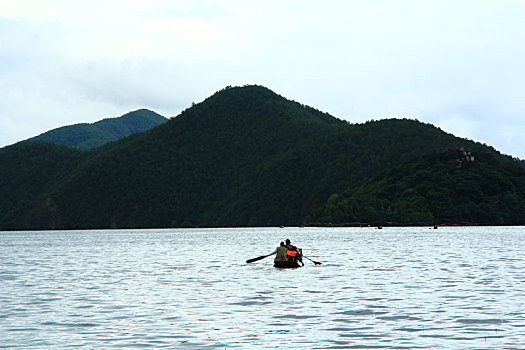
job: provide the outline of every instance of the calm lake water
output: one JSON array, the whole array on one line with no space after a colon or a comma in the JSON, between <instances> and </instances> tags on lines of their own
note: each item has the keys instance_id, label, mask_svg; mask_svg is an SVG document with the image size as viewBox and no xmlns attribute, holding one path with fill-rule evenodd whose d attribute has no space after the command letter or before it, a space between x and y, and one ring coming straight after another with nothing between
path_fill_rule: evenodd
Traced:
<instances>
[{"instance_id":1,"label":"calm lake water","mask_svg":"<svg viewBox=\"0 0 525 350\"><path fill-rule=\"evenodd\" d=\"M275 228L223 229L0 232L0 348L66 348L285 349L525 349L525 227L389 228L380 230L373 228ZM297 269L277 269L272 266L273 256L247 265L246 259L268 254L286 237L303 249L306 256L323 264L317 266L305 259L305 267Z\"/></svg>"}]
</instances>

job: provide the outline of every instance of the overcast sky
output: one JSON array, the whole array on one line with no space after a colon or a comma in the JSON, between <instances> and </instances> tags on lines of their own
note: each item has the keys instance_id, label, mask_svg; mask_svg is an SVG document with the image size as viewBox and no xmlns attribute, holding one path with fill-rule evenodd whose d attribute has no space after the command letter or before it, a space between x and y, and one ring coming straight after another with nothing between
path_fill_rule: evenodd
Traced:
<instances>
[{"instance_id":1,"label":"overcast sky","mask_svg":"<svg viewBox=\"0 0 525 350\"><path fill-rule=\"evenodd\" d=\"M505 153L525 160L525 0L464 1L460 0L326 0L322 1L294 0L168 0L126 1L96 0L0 0L0 148L60 126L118 116L139 108L148 108L168 117L175 116L194 102L199 102L227 85L259 84L289 98L355 123L392 117L407 117L430 123L456 135L488 144Z\"/></svg>"}]
</instances>

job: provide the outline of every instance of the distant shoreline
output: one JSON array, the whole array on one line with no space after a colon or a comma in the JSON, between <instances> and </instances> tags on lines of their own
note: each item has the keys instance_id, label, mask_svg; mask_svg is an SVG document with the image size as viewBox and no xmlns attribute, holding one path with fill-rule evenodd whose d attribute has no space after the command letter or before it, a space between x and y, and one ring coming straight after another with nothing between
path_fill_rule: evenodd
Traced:
<instances>
[{"instance_id":1,"label":"distant shoreline","mask_svg":"<svg viewBox=\"0 0 525 350\"><path fill-rule=\"evenodd\" d=\"M109 228L82 228L60 229L52 229L46 228L44 229L0 230L0 233L5 232L30 232L61 231L107 231L130 230L165 230L204 229L255 229L262 228L267 229L274 228L279 229L300 228L298 229L307 228L372 228L376 229L391 228L422 228L427 227L430 229L434 229L453 227L524 227L525 224L507 225L477 224L451 224L433 225L427 225L377 224L366 224L358 225L354 224L338 225L295 225L273 226L219 226L215 227L211 226L201 227L145 227Z\"/></svg>"}]
</instances>

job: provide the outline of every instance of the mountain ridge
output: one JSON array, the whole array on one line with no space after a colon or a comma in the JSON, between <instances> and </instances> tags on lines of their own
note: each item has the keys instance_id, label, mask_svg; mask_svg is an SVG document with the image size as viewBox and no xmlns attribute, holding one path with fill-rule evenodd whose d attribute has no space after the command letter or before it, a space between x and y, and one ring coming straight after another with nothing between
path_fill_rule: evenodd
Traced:
<instances>
[{"instance_id":1,"label":"mountain ridge","mask_svg":"<svg viewBox=\"0 0 525 350\"><path fill-rule=\"evenodd\" d=\"M50 130L25 141L40 141L73 147L82 150L87 150L98 147L106 143L118 140L138 132L144 132L167 121L166 118L152 111L145 109L140 109L126 113L122 117L111 118L105 118L93 123L81 123L65 126Z\"/></svg>"},{"instance_id":2,"label":"mountain ridge","mask_svg":"<svg viewBox=\"0 0 525 350\"><path fill-rule=\"evenodd\" d=\"M0 218L0 229L39 229L44 228L67 229L95 228L183 227L264 226L297 225L305 223L306 219L323 208L332 195L352 192L367 184L384 171L411 161L420 156L464 147L474 152L481 151L501 157L499 153L487 146L446 133L432 125L406 119L391 119L360 124L351 124L309 107L287 99L259 85L223 89L159 126L143 133L135 134L81 154L67 177L39 185L50 189L45 192L23 193L8 214ZM7 188L24 186L14 173L5 180ZM522 172L522 165L511 163L514 170ZM0 161L10 152L0 149ZM518 176L508 180L519 181Z\"/></svg>"}]
</instances>

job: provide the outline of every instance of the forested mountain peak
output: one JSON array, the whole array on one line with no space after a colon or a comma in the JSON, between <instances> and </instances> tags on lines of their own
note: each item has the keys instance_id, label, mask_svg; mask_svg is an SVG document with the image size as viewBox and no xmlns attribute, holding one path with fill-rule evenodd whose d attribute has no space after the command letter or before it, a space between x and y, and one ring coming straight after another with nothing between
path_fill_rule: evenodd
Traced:
<instances>
[{"instance_id":1,"label":"forested mountain peak","mask_svg":"<svg viewBox=\"0 0 525 350\"><path fill-rule=\"evenodd\" d=\"M36 140L49 143L68 146L83 150L86 150L98 147L108 142L115 141L138 132L143 132L161 124L167 122L166 118L152 111L145 109L140 109L128 113L120 117L112 118L108 118L92 123L81 123L57 128L49 131L28 140L31 141Z\"/></svg>"},{"instance_id":2,"label":"forested mountain peak","mask_svg":"<svg viewBox=\"0 0 525 350\"><path fill-rule=\"evenodd\" d=\"M244 123L261 122L261 119L270 122L300 122L345 123L340 120L328 114L294 101L289 100L277 94L271 90L265 87L257 85L250 85L241 87L227 87L217 92L200 103L193 105L182 113L178 118L182 119L189 118L198 118L199 122L206 123L213 119L229 123Z\"/></svg>"},{"instance_id":3,"label":"forested mountain peak","mask_svg":"<svg viewBox=\"0 0 525 350\"><path fill-rule=\"evenodd\" d=\"M144 131L148 129L153 125L158 125L163 123L167 121L167 119L159 114L153 111L144 108L128 112L120 117L106 118L96 122L90 124L95 126L111 124L111 123L116 124L123 122L129 123L130 130L139 130Z\"/></svg>"}]
</instances>

